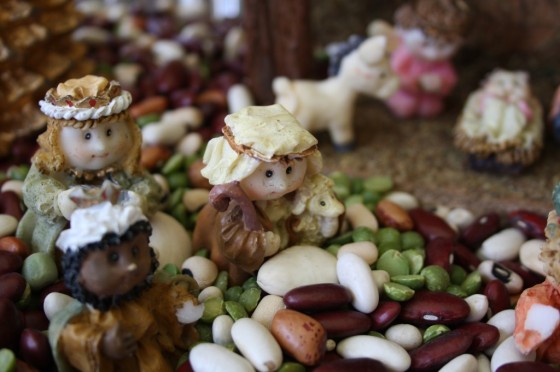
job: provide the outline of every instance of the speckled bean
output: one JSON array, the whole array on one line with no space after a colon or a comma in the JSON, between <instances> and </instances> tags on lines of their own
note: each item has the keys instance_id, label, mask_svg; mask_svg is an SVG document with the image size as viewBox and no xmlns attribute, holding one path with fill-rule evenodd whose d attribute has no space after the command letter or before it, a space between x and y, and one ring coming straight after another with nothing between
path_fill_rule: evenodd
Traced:
<instances>
[{"instance_id":1,"label":"speckled bean","mask_svg":"<svg viewBox=\"0 0 560 372\"><path fill-rule=\"evenodd\" d=\"M483 243L477 254L482 258L496 261L505 260L513 260L518 257L521 246L526 240L525 236L517 228L507 228L487 238Z\"/></svg>"},{"instance_id":2,"label":"speckled bean","mask_svg":"<svg viewBox=\"0 0 560 372\"><path fill-rule=\"evenodd\" d=\"M508 363L522 361L535 361L536 357L536 351L531 352L526 355L522 354L518 349L515 343L513 336L510 336L500 343L494 352L491 359L491 367L492 371L495 371L501 366Z\"/></svg>"},{"instance_id":3,"label":"speckled bean","mask_svg":"<svg viewBox=\"0 0 560 372\"><path fill-rule=\"evenodd\" d=\"M385 336L387 340L395 342L408 351L412 350L418 347L422 344L422 334L418 328L412 325L408 324L397 324L389 327L385 332Z\"/></svg>"},{"instance_id":4,"label":"speckled bean","mask_svg":"<svg viewBox=\"0 0 560 372\"><path fill-rule=\"evenodd\" d=\"M411 361L410 357L407 351L399 345L391 341L378 337L366 335L360 335L347 338L339 342L336 351L344 358L355 358L366 357L380 361L386 367L394 371L405 371L410 367Z\"/></svg>"},{"instance_id":5,"label":"speckled bean","mask_svg":"<svg viewBox=\"0 0 560 372\"><path fill-rule=\"evenodd\" d=\"M218 268L214 262L207 258L199 256L191 256L182 263L181 270L189 270L194 278L202 289L212 285L216 279L218 275Z\"/></svg>"},{"instance_id":6,"label":"speckled bean","mask_svg":"<svg viewBox=\"0 0 560 372\"><path fill-rule=\"evenodd\" d=\"M413 229L414 224L411 218L406 210L402 208L398 205L389 200L381 200L377 205L375 209L375 213L378 218L380 222L383 226L391 227L395 228L400 231L408 231Z\"/></svg>"},{"instance_id":7,"label":"speckled bean","mask_svg":"<svg viewBox=\"0 0 560 372\"><path fill-rule=\"evenodd\" d=\"M320 311L336 309L344 306L350 304L352 300L352 296L349 290L345 287L339 284L329 283L322 283L294 288L286 293L282 299L287 308L305 312L306 311Z\"/></svg>"},{"instance_id":8,"label":"speckled bean","mask_svg":"<svg viewBox=\"0 0 560 372\"><path fill-rule=\"evenodd\" d=\"M441 367L459 355L466 353L472 341L472 336L466 332L462 332L455 330L447 332L410 352L411 362L411 368L418 371L426 371L436 369Z\"/></svg>"},{"instance_id":9,"label":"speckled bean","mask_svg":"<svg viewBox=\"0 0 560 372\"><path fill-rule=\"evenodd\" d=\"M282 309L286 308L282 297L275 295L270 295L270 294L263 297L253 312L251 318L258 321L266 327L270 329L272 321L276 312Z\"/></svg>"},{"instance_id":10,"label":"speckled bean","mask_svg":"<svg viewBox=\"0 0 560 372\"><path fill-rule=\"evenodd\" d=\"M360 257L352 253L348 253L341 256L337 261L336 269L339 283L349 289L353 296L352 304L355 309L364 313L368 313L372 311L377 307L379 299L379 293L376 285L373 279L369 265Z\"/></svg>"},{"instance_id":11,"label":"speckled bean","mask_svg":"<svg viewBox=\"0 0 560 372\"><path fill-rule=\"evenodd\" d=\"M378 257L378 253L377 246L373 243L369 241L361 241L345 244L340 247L337 253L338 259L342 255L349 252L357 255L363 259L370 265L376 262Z\"/></svg>"},{"instance_id":12,"label":"speckled bean","mask_svg":"<svg viewBox=\"0 0 560 372\"><path fill-rule=\"evenodd\" d=\"M351 227L354 229L362 226L367 227L374 231L377 231L379 227L378 221L374 214L362 203L356 203L346 207L345 217L348 221Z\"/></svg>"},{"instance_id":13,"label":"speckled bean","mask_svg":"<svg viewBox=\"0 0 560 372\"><path fill-rule=\"evenodd\" d=\"M189 361L193 369L198 372L226 371L253 372L254 368L249 361L240 355L220 345L211 343L199 343L193 347L189 354Z\"/></svg>"},{"instance_id":14,"label":"speckled bean","mask_svg":"<svg viewBox=\"0 0 560 372\"><path fill-rule=\"evenodd\" d=\"M132 105L129 111L131 116L135 118L151 113L162 112L166 109L168 104L166 98L162 96L152 96Z\"/></svg>"},{"instance_id":15,"label":"speckled bean","mask_svg":"<svg viewBox=\"0 0 560 372\"><path fill-rule=\"evenodd\" d=\"M249 318L243 318L235 322L231 329L231 335L235 344L243 356L248 359L255 368L259 371L274 371L278 369L282 363L283 358L280 346L268 329L257 321Z\"/></svg>"},{"instance_id":16,"label":"speckled bean","mask_svg":"<svg viewBox=\"0 0 560 372\"><path fill-rule=\"evenodd\" d=\"M371 320L369 316L360 312L351 310L341 310L337 311L332 311L315 313L310 316L317 320L324 327L327 333L327 337L336 339L356 335L367 332L371 326Z\"/></svg>"},{"instance_id":17,"label":"speckled bean","mask_svg":"<svg viewBox=\"0 0 560 372\"><path fill-rule=\"evenodd\" d=\"M483 281L488 282L496 279L502 281L505 285L507 289L510 294L515 294L520 292L523 288L523 281L521 277L516 273L500 264L495 262L491 260L485 260L478 266L478 270L482 277Z\"/></svg>"}]
</instances>

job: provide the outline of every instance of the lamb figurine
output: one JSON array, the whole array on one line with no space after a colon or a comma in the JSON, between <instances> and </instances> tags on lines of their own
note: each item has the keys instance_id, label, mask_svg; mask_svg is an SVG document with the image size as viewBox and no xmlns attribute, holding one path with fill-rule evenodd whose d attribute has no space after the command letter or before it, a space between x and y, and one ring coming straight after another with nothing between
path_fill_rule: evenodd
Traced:
<instances>
[{"instance_id":1,"label":"lamb figurine","mask_svg":"<svg viewBox=\"0 0 560 372\"><path fill-rule=\"evenodd\" d=\"M398 79L391 69L387 51L387 40L385 36L375 36L365 40L354 50L342 59L339 73L322 81L300 80L290 80L285 77L276 77L273 82L273 90L276 96L276 102L282 105L297 118L304 128L312 132L328 130L335 147L340 151L350 151L353 147L355 138L352 125L354 104L359 93L385 100L398 89Z\"/></svg>"},{"instance_id":2,"label":"lamb figurine","mask_svg":"<svg viewBox=\"0 0 560 372\"><path fill-rule=\"evenodd\" d=\"M292 206L292 212L295 218L291 226L294 233L298 236L298 240L302 244L321 245L328 238L332 237L338 232L340 227L339 218L343 214L345 209L343 204L338 200L332 188L334 183L331 179L321 174L317 174L308 177L297 191Z\"/></svg>"}]
</instances>

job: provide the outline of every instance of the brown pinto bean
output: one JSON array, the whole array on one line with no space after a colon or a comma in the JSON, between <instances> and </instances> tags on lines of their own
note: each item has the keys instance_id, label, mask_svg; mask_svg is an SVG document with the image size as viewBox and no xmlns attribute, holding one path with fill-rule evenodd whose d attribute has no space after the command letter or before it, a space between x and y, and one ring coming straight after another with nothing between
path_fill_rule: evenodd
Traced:
<instances>
[{"instance_id":1,"label":"brown pinto bean","mask_svg":"<svg viewBox=\"0 0 560 372\"><path fill-rule=\"evenodd\" d=\"M402 304L402 308L399 317L403 321L419 326L427 326L435 324L441 324L450 325L459 323L466 319L470 311L470 308L466 301L459 297L445 292L432 292L425 290L417 291L412 299Z\"/></svg>"},{"instance_id":2,"label":"brown pinto bean","mask_svg":"<svg viewBox=\"0 0 560 372\"><path fill-rule=\"evenodd\" d=\"M547 217L532 212L521 210L516 210L518 211L513 211L508 214L509 221L512 226L517 228L523 232L527 236L531 238L546 240L544 233L547 223Z\"/></svg>"},{"instance_id":3,"label":"brown pinto bean","mask_svg":"<svg viewBox=\"0 0 560 372\"><path fill-rule=\"evenodd\" d=\"M29 328L34 329L41 331L47 330L49 326L49 321L42 309L35 310L31 310L23 312L24 326L25 328Z\"/></svg>"},{"instance_id":4,"label":"brown pinto bean","mask_svg":"<svg viewBox=\"0 0 560 372\"><path fill-rule=\"evenodd\" d=\"M17 254L10 252L4 251L0 251L0 276L7 273L19 271L22 267L23 261L22 257Z\"/></svg>"},{"instance_id":5,"label":"brown pinto bean","mask_svg":"<svg viewBox=\"0 0 560 372\"><path fill-rule=\"evenodd\" d=\"M475 270L479 265L481 261L473 252L462 244L457 243L453 245L453 256L454 258L453 263L462 267L469 271Z\"/></svg>"},{"instance_id":6,"label":"brown pinto bean","mask_svg":"<svg viewBox=\"0 0 560 372\"><path fill-rule=\"evenodd\" d=\"M0 298L6 298L14 302L14 303L20 300L26 288L27 283L24 278L20 273L15 272L11 272L0 276Z\"/></svg>"},{"instance_id":7,"label":"brown pinto bean","mask_svg":"<svg viewBox=\"0 0 560 372\"><path fill-rule=\"evenodd\" d=\"M295 288L289 291L285 294L283 299L284 303L288 308L300 311L306 311L308 312L335 309L348 305L352 300L352 296L346 287L338 284L326 283L320 284L308 285Z\"/></svg>"},{"instance_id":8,"label":"brown pinto bean","mask_svg":"<svg viewBox=\"0 0 560 372\"><path fill-rule=\"evenodd\" d=\"M390 371L382 363L374 359L368 358L353 358L349 359L341 359L337 360L327 363L322 364L313 370L313 372L350 372L363 371L365 372L370 371L381 372Z\"/></svg>"},{"instance_id":9,"label":"brown pinto bean","mask_svg":"<svg viewBox=\"0 0 560 372\"><path fill-rule=\"evenodd\" d=\"M210 190L212 187L207 178L201 175L200 170L206 166L201 160L197 160L192 163L188 169L188 178L193 188L201 188L205 189Z\"/></svg>"},{"instance_id":10,"label":"brown pinto bean","mask_svg":"<svg viewBox=\"0 0 560 372\"><path fill-rule=\"evenodd\" d=\"M365 314L357 311L349 310L342 310L340 311L333 311L317 313L311 315L315 320L319 321L326 331L329 338L338 338L347 337L363 333L369 330L371 326L371 319Z\"/></svg>"},{"instance_id":11,"label":"brown pinto bean","mask_svg":"<svg viewBox=\"0 0 560 372\"><path fill-rule=\"evenodd\" d=\"M166 110L168 105L167 98L163 96L153 96L148 98L147 98L140 102L133 104L129 110L130 115L135 118L152 113L160 113Z\"/></svg>"},{"instance_id":12,"label":"brown pinto bean","mask_svg":"<svg viewBox=\"0 0 560 372\"><path fill-rule=\"evenodd\" d=\"M377 331L388 327L399 315L401 310L401 306L400 302L394 301L385 301L379 303L378 307L371 313L369 315L371 319L371 330Z\"/></svg>"},{"instance_id":13,"label":"brown pinto bean","mask_svg":"<svg viewBox=\"0 0 560 372\"><path fill-rule=\"evenodd\" d=\"M447 223L447 222L440 217L434 214L420 208L416 208L409 211L409 214L413 221L417 231L428 241L434 240L436 238L446 238L452 240L456 240L457 236L455 232Z\"/></svg>"},{"instance_id":14,"label":"brown pinto bean","mask_svg":"<svg viewBox=\"0 0 560 372\"><path fill-rule=\"evenodd\" d=\"M498 329L494 326L486 323L478 322L471 322L463 325L456 329L472 334L473 340L469 350L470 353L477 353L481 352L486 349L495 345L498 341L500 334Z\"/></svg>"},{"instance_id":15,"label":"brown pinto bean","mask_svg":"<svg viewBox=\"0 0 560 372\"><path fill-rule=\"evenodd\" d=\"M10 215L14 217L19 220L22 218L23 214L20 204L20 200L18 196L15 192L11 191L0 192L0 214L5 214Z\"/></svg>"},{"instance_id":16,"label":"brown pinto bean","mask_svg":"<svg viewBox=\"0 0 560 372\"><path fill-rule=\"evenodd\" d=\"M30 253L30 251L26 243L22 240L13 236L7 236L0 238L0 251L4 251L16 254L23 258L27 257Z\"/></svg>"},{"instance_id":17,"label":"brown pinto bean","mask_svg":"<svg viewBox=\"0 0 560 372\"><path fill-rule=\"evenodd\" d=\"M474 249L478 248L483 241L500 230L500 219L497 213L489 213L478 218L471 224L464 229L463 230L461 236L461 241L470 248Z\"/></svg>"},{"instance_id":18,"label":"brown pinto bean","mask_svg":"<svg viewBox=\"0 0 560 372\"><path fill-rule=\"evenodd\" d=\"M425 262L425 266L433 265L437 265L442 267L447 271L449 271L451 266L450 261L451 255L453 251L454 242L452 240L445 238L437 238L428 242L425 250L426 256Z\"/></svg>"},{"instance_id":19,"label":"brown pinto bean","mask_svg":"<svg viewBox=\"0 0 560 372\"><path fill-rule=\"evenodd\" d=\"M411 370L416 371L427 371L434 370L441 367L454 358L465 353L471 344L473 336L469 333L456 330L452 330L441 335L422 345L416 349L410 352L411 362Z\"/></svg>"},{"instance_id":20,"label":"brown pinto bean","mask_svg":"<svg viewBox=\"0 0 560 372\"><path fill-rule=\"evenodd\" d=\"M163 146L154 145L152 146L148 146L143 148L141 152L141 158L140 162L143 167L149 170L155 169L158 165L162 165L171 157L172 153L167 147Z\"/></svg>"},{"instance_id":21,"label":"brown pinto bean","mask_svg":"<svg viewBox=\"0 0 560 372\"><path fill-rule=\"evenodd\" d=\"M534 371L543 372L556 372L559 370L552 366L542 362L534 361L520 361L518 362L512 362L504 364L497 368L495 372L536 372Z\"/></svg>"},{"instance_id":22,"label":"brown pinto bean","mask_svg":"<svg viewBox=\"0 0 560 372\"><path fill-rule=\"evenodd\" d=\"M408 213L408 212L398 205L388 200L381 200L377 205L375 209L375 213L379 220L382 225L387 227L391 227L395 228L400 231L408 231L413 229L414 223Z\"/></svg>"},{"instance_id":23,"label":"brown pinto bean","mask_svg":"<svg viewBox=\"0 0 560 372\"><path fill-rule=\"evenodd\" d=\"M488 298L489 306L492 315L496 314L511 307L509 295L507 288L503 282L498 279L495 279L488 282L485 286L483 290L483 294Z\"/></svg>"}]
</instances>

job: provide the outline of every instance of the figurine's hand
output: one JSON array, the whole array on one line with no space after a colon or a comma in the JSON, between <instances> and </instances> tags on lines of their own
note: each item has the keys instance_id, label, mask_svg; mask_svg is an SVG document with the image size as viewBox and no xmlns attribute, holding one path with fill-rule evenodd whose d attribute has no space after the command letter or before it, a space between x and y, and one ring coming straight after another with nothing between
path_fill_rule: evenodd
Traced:
<instances>
[{"instance_id":1,"label":"figurine's hand","mask_svg":"<svg viewBox=\"0 0 560 372\"><path fill-rule=\"evenodd\" d=\"M442 82L441 77L435 74L425 74L420 77L420 84L423 90L427 92L434 93L441 91L442 86Z\"/></svg>"},{"instance_id":2,"label":"figurine's hand","mask_svg":"<svg viewBox=\"0 0 560 372\"><path fill-rule=\"evenodd\" d=\"M71 199L70 195L76 190L80 187L73 187L69 189L61 192L57 195L57 201L58 207L62 215L69 221L72 214L78 207Z\"/></svg>"},{"instance_id":3,"label":"figurine's hand","mask_svg":"<svg viewBox=\"0 0 560 372\"><path fill-rule=\"evenodd\" d=\"M137 348L137 345L132 333L124 329L118 324L117 324L106 332L103 336L102 341L102 353L110 359L122 359L131 356Z\"/></svg>"}]
</instances>

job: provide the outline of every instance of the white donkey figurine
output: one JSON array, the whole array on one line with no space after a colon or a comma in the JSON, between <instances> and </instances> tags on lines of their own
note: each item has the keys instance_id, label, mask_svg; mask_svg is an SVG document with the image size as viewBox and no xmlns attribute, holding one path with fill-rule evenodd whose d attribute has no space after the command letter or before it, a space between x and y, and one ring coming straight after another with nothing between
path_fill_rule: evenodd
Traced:
<instances>
[{"instance_id":1,"label":"white donkey figurine","mask_svg":"<svg viewBox=\"0 0 560 372\"><path fill-rule=\"evenodd\" d=\"M387 51L387 39L383 36L374 36L365 40L353 51L343 58L338 74L321 81L301 80L290 80L284 77L276 77L273 82L273 90L276 96L276 102L282 105L296 117L304 127L310 131L315 132L328 129L333 142L338 151L347 151L352 149L354 142L353 119L354 104L357 97L360 93L381 99L385 99L392 95L398 87L399 82L397 77L391 69Z\"/></svg>"}]
</instances>

